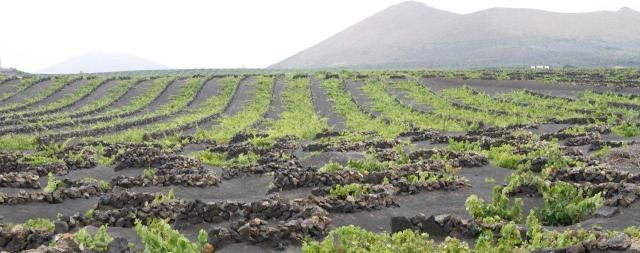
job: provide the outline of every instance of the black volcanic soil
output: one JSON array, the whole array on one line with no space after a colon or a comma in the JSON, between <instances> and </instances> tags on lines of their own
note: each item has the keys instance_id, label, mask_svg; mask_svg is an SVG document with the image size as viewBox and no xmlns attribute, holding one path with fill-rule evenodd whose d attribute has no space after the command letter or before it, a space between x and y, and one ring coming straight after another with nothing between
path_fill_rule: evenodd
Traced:
<instances>
[{"instance_id":1,"label":"black volcanic soil","mask_svg":"<svg viewBox=\"0 0 640 253\"><path fill-rule=\"evenodd\" d=\"M275 78L274 85L272 93L271 101L269 109L266 115L265 114L265 119L274 121L278 119L280 114L283 110L282 101L282 93L286 88L287 84L283 76L279 76Z\"/></svg>"},{"instance_id":2,"label":"black volcanic soil","mask_svg":"<svg viewBox=\"0 0 640 253\"><path fill-rule=\"evenodd\" d=\"M99 99L100 99L105 96L108 92L110 90L118 85L121 81L117 80L111 80L101 85L87 96L80 100L76 102L72 105L67 108L67 110L72 111L78 110L86 105L94 102Z\"/></svg>"},{"instance_id":3,"label":"black volcanic soil","mask_svg":"<svg viewBox=\"0 0 640 253\"><path fill-rule=\"evenodd\" d=\"M287 84L283 76L279 76L275 78L270 101L269 107L263 118L258 121L253 128L257 129L260 131L266 131L274 121L278 120L280 116L284 109L282 105L282 93L286 88Z\"/></svg>"},{"instance_id":4,"label":"black volcanic soil","mask_svg":"<svg viewBox=\"0 0 640 253\"><path fill-rule=\"evenodd\" d=\"M183 79L177 79L169 85L158 97L142 110L133 114L129 117L134 117L143 115L154 112L161 107L169 102L171 97L175 95L179 94L180 90L187 81Z\"/></svg>"},{"instance_id":5,"label":"black volcanic soil","mask_svg":"<svg viewBox=\"0 0 640 253\"><path fill-rule=\"evenodd\" d=\"M388 87L386 90L391 96L395 98L402 103L402 104L414 109L414 110L427 113L433 111L431 110L433 109L428 106L418 102L409 95L406 91L393 87Z\"/></svg>"},{"instance_id":6,"label":"black volcanic soil","mask_svg":"<svg viewBox=\"0 0 640 253\"><path fill-rule=\"evenodd\" d=\"M355 81L346 81L344 86L346 90L350 93L354 101L365 113L378 117L382 114L381 113L373 111L372 107L373 103L369 97L360 89L364 84L363 82Z\"/></svg>"},{"instance_id":7,"label":"black volcanic soil","mask_svg":"<svg viewBox=\"0 0 640 253\"><path fill-rule=\"evenodd\" d=\"M226 115L233 115L242 110L242 108L254 98L255 86L250 84L255 83L256 79L254 77L250 77L242 80L238 86L236 92L232 98L229 105L226 109L223 114ZM197 127L187 129L183 131L183 134L193 134L199 129L210 129L214 127L217 123L217 119L212 119L201 124Z\"/></svg>"},{"instance_id":8,"label":"black volcanic soil","mask_svg":"<svg viewBox=\"0 0 640 253\"><path fill-rule=\"evenodd\" d=\"M44 202L38 202L16 205L0 205L0 216L3 217L3 222L16 223L21 223L32 218L46 218L55 220L59 213L63 215L72 215L76 213L82 214L88 210L95 208L98 203L99 199L98 197L93 197L88 199L66 199L63 203L55 204L51 204Z\"/></svg>"},{"instance_id":9,"label":"black volcanic soil","mask_svg":"<svg viewBox=\"0 0 640 253\"><path fill-rule=\"evenodd\" d=\"M26 98L30 98L35 96L46 89L53 81L52 80L48 80L46 81L40 82L33 85L20 92L14 96L0 103L2 104L6 104L19 103L23 102Z\"/></svg>"},{"instance_id":10,"label":"black volcanic soil","mask_svg":"<svg viewBox=\"0 0 640 253\"><path fill-rule=\"evenodd\" d=\"M213 78L205 83L201 88L193 102L189 104L188 109L194 109L199 107L210 98L215 96L218 94L220 86L219 85L220 79L218 78Z\"/></svg>"},{"instance_id":11,"label":"black volcanic soil","mask_svg":"<svg viewBox=\"0 0 640 253\"><path fill-rule=\"evenodd\" d=\"M449 88L461 87L465 84L475 89L486 92L489 95L495 95L501 93L519 90L526 88L531 91L554 96L563 97L574 97L581 91L587 90L602 91L611 90L604 87L588 87L563 84L549 84L538 81L524 80L476 80L472 79L466 80L450 80L438 78L428 78L421 81L435 92Z\"/></svg>"},{"instance_id":12,"label":"black volcanic soil","mask_svg":"<svg viewBox=\"0 0 640 253\"><path fill-rule=\"evenodd\" d=\"M332 130L340 131L345 129L345 121L343 117L335 112L333 103L329 99L325 89L321 87L321 81L314 77L311 77L310 82L310 86L313 103L316 114L321 117L327 119L327 124L334 129Z\"/></svg>"},{"instance_id":13,"label":"black volcanic soil","mask_svg":"<svg viewBox=\"0 0 640 253\"><path fill-rule=\"evenodd\" d=\"M189 110L191 109L195 109L203 105L208 99L217 95L219 91L219 80L215 78L209 81L208 81L203 85L201 89L197 94L195 99L185 108L187 109L166 118L155 122L159 123L170 122L176 118L190 113Z\"/></svg>"},{"instance_id":14,"label":"black volcanic soil","mask_svg":"<svg viewBox=\"0 0 640 253\"><path fill-rule=\"evenodd\" d=\"M36 108L41 107L54 102L63 98L67 95L72 93L88 82L87 80L76 80L66 85L61 89L55 92L48 97L31 105L30 108Z\"/></svg>"},{"instance_id":15,"label":"black volcanic soil","mask_svg":"<svg viewBox=\"0 0 640 253\"><path fill-rule=\"evenodd\" d=\"M20 82L20 80L12 80L0 85L0 94L9 93L15 92ZM0 104L2 104L1 101Z\"/></svg>"},{"instance_id":16,"label":"black volcanic soil","mask_svg":"<svg viewBox=\"0 0 640 253\"><path fill-rule=\"evenodd\" d=\"M396 208L386 208L379 210L368 212L346 213L335 213L331 215L333 227L352 224L358 226L377 232L387 232L391 231L389 217L398 216L413 216L422 213L428 216L440 214L456 214L465 217L469 216L465 210L464 205L465 199L473 193L486 200L490 200L493 186L502 182L512 171L496 167L492 165L488 165L480 168L465 168L461 170L460 175L470 180L471 186L453 191L439 191L423 192L413 195L400 196L396 197L397 203L401 206ZM485 178L491 177L495 179L495 183L485 183Z\"/></svg>"},{"instance_id":17,"label":"black volcanic soil","mask_svg":"<svg viewBox=\"0 0 640 253\"><path fill-rule=\"evenodd\" d=\"M148 91L153 84L154 83L152 80L148 80L140 83L136 85L130 89L121 97L111 105L107 107L105 107L105 110L113 109L114 108L118 108L128 104L129 103L134 99L142 95Z\"/></svg>"}]
</instances>

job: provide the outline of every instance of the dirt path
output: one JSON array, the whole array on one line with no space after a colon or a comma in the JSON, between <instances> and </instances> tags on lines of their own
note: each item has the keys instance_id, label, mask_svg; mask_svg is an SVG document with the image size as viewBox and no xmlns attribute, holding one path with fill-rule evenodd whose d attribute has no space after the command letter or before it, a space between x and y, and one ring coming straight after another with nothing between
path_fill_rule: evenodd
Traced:
<instances>
[{"instance_id":1,"label":"dirt path","mask_svg":"<svg viewBox=\"0 0 640 253\"><path fill-rule=\"evenodd\" d=\"M312 99L316 114L321 117L327 119L327 124L335 130L340 131L345 129L345 121L343 117L335 112L333 104L329 99L325 89L321 88L321 81L314 77L311 77L310 82L310 86Z\"/></svg>"},{"instance_id":2,"label":"dirt path","mask_svg":"<svg viewBox=\"0 0 640 253\"><path fill-rule=\"evenodd\" d=\"M255 85L247 85L256 82L255 77L250 77L242 80L239 84L235 93L226 109L223 113L223 115L234 115L242 110L246 104L251 102L255 95ZM202 123L197 127L187 129L183 131L183 134L188 134L190 135L196 133L197 129L204 129L208 130L212 128L217 124L217 120L213 119Z\"/></svg>"},{"instance_id":3,"label":"dirt path","mask_svg":"<svg viewBox=\"0 0 640 253\"><path fill-rule=\"evenodd\" d=\"M30 98L35 96L46 89L49 85L53 83L53 80L47 80L32 85L14 96L0 103L4 105L5 104L22 103L25 99Z\"/></svg>"},{"instance_id":4,"label":"dirt path","mask_svg":"<svg viewBox=\"0 0 640 253\"><path fill-rule=\"evenodd\" d=\"M110 90L118 85L121 81L117 80L111 80L101 85L87 96L84 97L84 98L77 101L72 105L67 108L67 109L71 111L79 109L90 103L94 102L99 99L105 96L109 90Z\"/></svg>"}]
</instances>

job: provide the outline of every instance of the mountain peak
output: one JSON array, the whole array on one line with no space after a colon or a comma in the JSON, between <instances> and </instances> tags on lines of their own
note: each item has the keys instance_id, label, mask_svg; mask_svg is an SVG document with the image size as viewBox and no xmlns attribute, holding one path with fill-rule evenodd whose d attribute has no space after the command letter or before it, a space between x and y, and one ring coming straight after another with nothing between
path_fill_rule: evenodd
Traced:
<instances>
[{"instance_id":1,"label":"mountain peak","mask_svg":"<svg viewBox=\"0 0 640 253\"><path fill-rule=\"evenodd\" d=\"M629 7L625 6L621 8L617 11L620 12L627 12L631 13L638 14L639 12Z\"/></svg>"},{"instance_id":2,"label":"mountain peak","mask_svg":"<svg viewBox=\"0 0 640 253\"><path fill-rule=\"evenodd\" d=\"M435 8L430 6L423 2L417 1L407 1L399 3L390 6L381 12L392 10L401 11L408 11L415 12L419 11L426 12L436 12L451 13L451 12Z\"/></svg>"},{"instance_id":3,"label":"mountain peak","mask_svg":"<svg viewBox=\"0 0 640 253\"><path fill-rule=\"evenodd\" d=\"M458 14L433 8L421 2L410 1L393 5L355 24L331 37L272 66L276 68L330 68L337 67L366 68L421 68L518 67L540 64L555 66L571 65L585 67L616 66L638 66L640 57L640 17L634 9L620 8L622 15L614 15L610 12L563 13L521 8L494 8L466 14Z\"/></svg>"}]
</instances>

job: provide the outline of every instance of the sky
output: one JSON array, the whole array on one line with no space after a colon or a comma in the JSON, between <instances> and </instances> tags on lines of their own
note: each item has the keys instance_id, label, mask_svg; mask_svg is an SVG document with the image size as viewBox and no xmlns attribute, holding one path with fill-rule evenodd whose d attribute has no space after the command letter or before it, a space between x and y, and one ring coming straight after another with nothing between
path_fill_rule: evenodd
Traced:
<instances>
[{"instance_id":1,"label":"sky","mask_svg":"<svg viewBox=\"0 0 640 253\"><path fill-rule=\"evenodd\" d=\"M108 1L86 0L1 0L0 5L0 58L4 67L9 66L34 73L73 56L93 51L121 52L136 55L154 62L177 68L261 68L282 60L323 40L357 22L389 6L404 1L398 0L219 0L208 1L188 0L173 1L155 0L112 0ZM418 0L432 7L459 13L468 13L494 7L529 8L561 12L584 12L600 10L617 10L624 6L640 11L640 1L632 0Z\"/></svg>"}]
</instances>

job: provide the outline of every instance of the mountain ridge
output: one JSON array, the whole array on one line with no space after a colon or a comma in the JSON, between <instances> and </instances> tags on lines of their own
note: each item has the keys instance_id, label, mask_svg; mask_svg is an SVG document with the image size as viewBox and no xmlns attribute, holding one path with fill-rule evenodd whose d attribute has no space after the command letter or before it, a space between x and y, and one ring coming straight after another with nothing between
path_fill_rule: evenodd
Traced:
<instances>
[{"instance_id":1,"label":"mountain ridge","mask_svg":"<svg viewBox=\"0 0 640 253\"><path fill-rule=\"evenodd\" d=\"M618 10L575 13L564 13L522 8L492 8L466 14L459 14L434 8L420 2L411 1L396 4L376 13L322 41L275 64L269 68L323 68L346 67L364 68L371 67L506 67L542 64L556 66L570 65L581 66L638 66L640 62L640 27L640 12L624 6Z\"/></svg>"}]
</instances>

